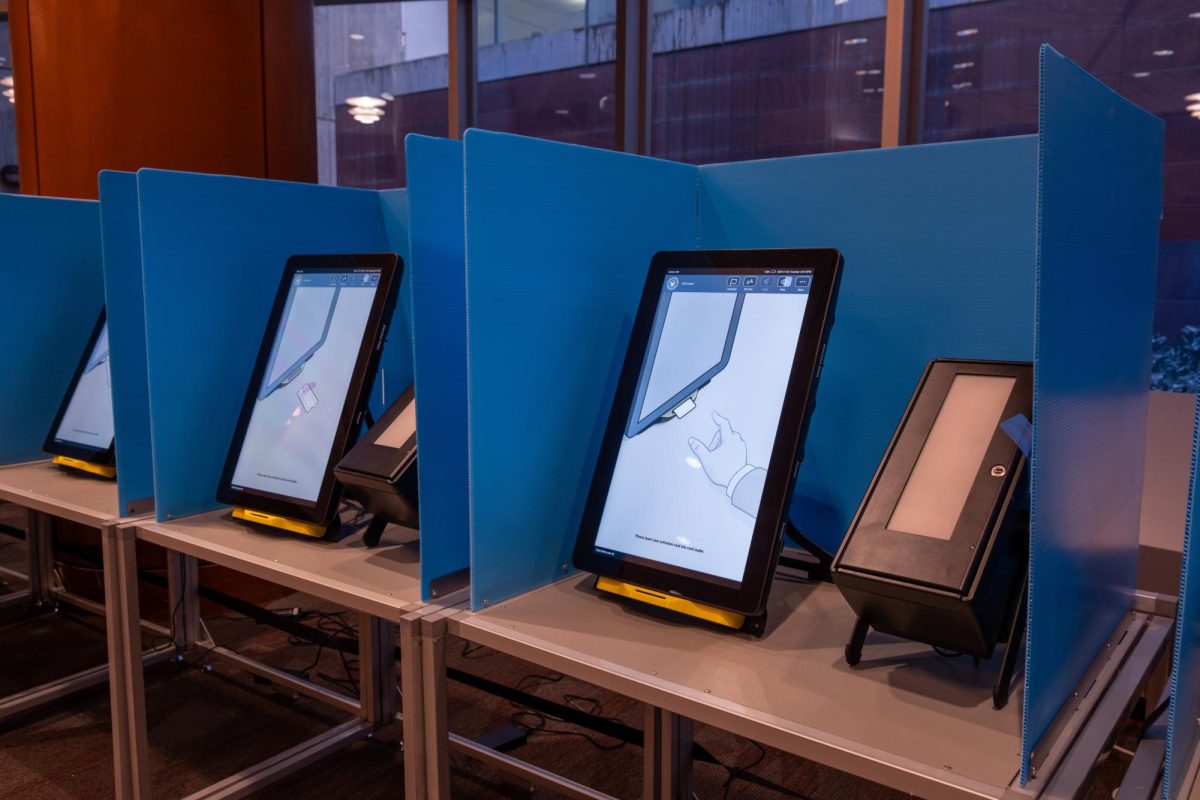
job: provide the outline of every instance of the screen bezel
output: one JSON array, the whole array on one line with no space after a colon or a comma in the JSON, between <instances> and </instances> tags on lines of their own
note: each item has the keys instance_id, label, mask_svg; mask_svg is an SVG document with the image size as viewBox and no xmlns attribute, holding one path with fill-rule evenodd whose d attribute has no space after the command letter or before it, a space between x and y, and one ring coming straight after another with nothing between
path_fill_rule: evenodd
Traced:
<instances>
[{"instance_id":1,"label":"screen bezel","mask_svg":"<svg viewBox=\"0 0 1200 800\"><path fill-rule=\"evenodd\" d=\"M397 290L403 271L403 261L394 253L292 256L288 259L277 291L229 450L217 493L219 502L285 517L316 523L326 523L333 518L339 493L334 468L354 442L361 424L365 397L369 397L386 333L395 306ZM235 488L232 480L254 408L256 404L294 277L298 271L319 271L342 272L360 270L380 271L380 278L368 317L316 501L310 501L253 488Z\"/></svg>"},{"instance_id":2,"label":"screen bezel","mask_svg":"<svg viewBox=\"0 0 1200 800\"><path fill-rule=\"evenodd\" d=\"M52 455L64 456L103 466L112 466L115 461L115 421L114 424L114 439L110 441L106 448L97 448L77 443L56 439L56 435L74 396L96 343L106 323L106 309L102 308L76 368L66 393L43 445L43 451ZM110 371L111 369L111 332L110 334Z\"/></svg>"},{"instance_id":3,"label":"screen bezel","mask_svg":"<svg viewBox=\"0 0 1200 800\"><path fill-rule=\"evenodd\" d=\"M573 564L583 570L751 616L763 610L782 544L792 489L807 428L841 270L841 255L836 249L769 249L745 250L660 252L653 257L636 315L573 554ZM784 400L742 581L736 582L636 556L609 556L596 551L596 538L639 381L665 279L672 273L760 275L771 269L812 271L809 297Z\"/></svg>"}]
</instances>

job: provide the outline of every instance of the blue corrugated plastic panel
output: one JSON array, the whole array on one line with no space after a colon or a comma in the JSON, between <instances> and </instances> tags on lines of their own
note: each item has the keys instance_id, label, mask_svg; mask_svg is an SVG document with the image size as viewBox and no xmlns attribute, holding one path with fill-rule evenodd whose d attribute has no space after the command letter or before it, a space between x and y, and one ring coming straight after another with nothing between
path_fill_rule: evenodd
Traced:
<instances>
[{"instance_id":1,"label":"blue corrugated plastic panel","mask_svg":"<svg viewBox=\"0 0 1200 800\"><path fill-rule=\"evenodd\" d=\"M100 216L103 247L106 307L110 349L119 506L123 513L130 513L134 502L142 509L153 496L153 467L151 451L145 320L136 173L103 170L99 175Z\"/></svg>"},{"instance_id":2,"label":"blue corrugated plastic panel","mask_svg":"<svg viewBox=\"0 0 1200 800\"><path fill-rule=\"evenodd\" d=\"M157 517L160 521L219 508L215 493L285 261L293 254L375 252L387 250L377 192L264 180L143 169L138 174L138 185L146 312L149 392Z\"/></svg>"},{"instance_id":3,"label":"blue corrugated plastic panel","mask_svg":"<svg viewBox=\"0 0 1200 800\"><path fill-rule=\"evenodd\" d=\"M409 217L409 193L406 188L379 192L381 212L386 240L385 249L398 255L403 262L404 270L398 295L396 309L389 327L371 402L372 413L376 419L412 384L414 376L412 334L413 304L411 270Z\"/></svg>"},{"instance_id":4,"label":"blue corrugated plastic panel","mask_svg":"<svg viewBox=\"0 0 1200 800\"><path fill-rule=\"evenodd\" d=\"M468 379L472 606L478 609L565 575L633 318L652 255L658 250L687 249L695 245L696 168L625 154L472 129L465 139Z\"/></svg>"},{"instance_id":5,"label":"blue corrugated plastic panel","mask_svg":"<svg viewBox=\"0 0 1200 800\"><path fill-rule=\"evenodd\" d=\"M1032 356L1036 171L1036 138L1032 136L758 161L701 168L700 235L705 247L837 247L845 256L843 280L792 509L792 521L807 538L832 554L837 550L927 361L937 357L1031 360Z\"/></svg>"},{"instance_id":6,"label":"blue corrugated plastic panel","mask_svg":"<svg viewBox=\"0 0 1200 800\"><path fill-rule=\"evenodd\" d=\"M1196 423L1194 429L1190 489L1183 551L1181 583L1177 613L1171 684L1171 696L1163 785L1163 800L1171 800L1182 797L1186 788L1183 784L1191 760L1197 748L1200 716L1200 566L1194 563L1199 556L1197 501L1200 496L1200 470L1197 463L1200 452L1200 403L1198 403Z\"/></svg>"},{"instance_id":7,"label":"blue corrugated plastic panel","mask_svg":"<svg viewBox=\"0 0 1200 800\"><path fill-rule=\"evenodd\" d=\"M1136 576L1158 236L1162 191L1163 123L1126 101L1047 46L1041 53L1036 324L1030 592L1021 780L1028 780L1031 753L1130 605Z\"/></svg>"},{"instance_id":8,"label":"blue corrugated plastic panel","mask_svg":"<svg viewBox=\"0 0 1200 800\"><path fill-rule=\"evenodd\" d=\"M0 361L0 463L14 463L45 458L42 447L104 302L99 206L97 202L5 194L0 194L0 278L3 282L0 306L0 342L5 343Z\"/></svg>"},{"instance_id":9,"label":"blue corrugated plastic panel","mask_svg":"<svg viewBox=\"0 0 1200 800\"><path fill-rule=\"evenodd\" d=\"M470 562L468 498L466 298L463 166L462 142L412 135L405 138L407 181L410 199L413 295L421 299L414 307L413 336L418 418L422 596L426 600L432 599L431 584L437 579L467 568Z\"/></svg>"}]
</instances>

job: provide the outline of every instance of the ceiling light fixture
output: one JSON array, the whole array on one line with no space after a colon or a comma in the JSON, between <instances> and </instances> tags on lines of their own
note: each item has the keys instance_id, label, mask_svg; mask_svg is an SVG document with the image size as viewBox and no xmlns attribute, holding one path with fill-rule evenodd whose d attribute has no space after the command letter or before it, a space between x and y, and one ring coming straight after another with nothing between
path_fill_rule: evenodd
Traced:
<instances>
[{"instance_id":1,"label":"ceiling light fixture","mask_svg":"<svg viewBox=\"0 0 1200 800\"><path fill-rule=\"evenodd\" d=\"M954 69L958 70L971 68L975 66L975 62L971 61L966 61L964 62L960 62L953 65Z\"/></svg>"},{"instance_id":2,"label":"ceiling light fixture","mask_svg":"<svg viewBox=\"0 0 1200 800\"><path fill-rule=\"evenodd\" d=\"M961 82L952 84L952 89L957 90L955 91L971 88L974 84L970 81Z\"/></svg>"},{"instance_id":3,"label":"ceiling light fixture","mask_svg":"<svg viewBox=\"0 0 1200 800\"><path fill-rule=\"evenodd\" d=\"M1200 19L1200 11L1196 11L1188 14L1188 17L1192 19Z\"/></svg>"},{"instance_id":4,"label":"ceiling light fixture","mask_svg":"<svg viewBox=\"0 0 1200 800\"><path fill-rule=\"evenodd\" d=\"M1194 113L1196 112L1200 112L1200 103L1193 103L1186 107L1187 111Z\"/></svg>"},{"instance_id":5,"label":"ceiling light fixture","mask_svg":"<svg viewBox=\"0 0 1200 800\"><path fill-rule=\"evenodd\" d=\"M1153 51L1153 55L1157 57L1168 57L1174 55L1174 50L1170 49L1159 49Z\"/></svg>"},{"instance_id":6,"label":"ceiling light fixture","mask_svg":"<svg viewBox=\"0 0 1200 800\"><path fill-rule=\"evenodd\" d=\"M363 41L366 37L360 33L350 33L349 38L354 41Z\"/></svg>"},{"instance_id":7,"label":"ceiling light fixture","mask_svg":"<svg viewBox=\"0 0 1200 800\"><path fill-rule=\"evenodd\" d=\"M387 103L386 99L372 96L357 96L355 97L346 98L344 102L351 107L360 108L383 108Z\"/></svg>"},{"instance_id":8,"label":"ceiling light fixture","mask_svg":"<svg viewBox=\"0 0 1200 800\"><path fill-rule=\"evenodd\" d=\"M868 43L868 38L864 37L856 37L844 40L844 45L849 46L859 45Z\"/></svg>"},{"instance_id":9,"label":"ceiling light fixture","mask_svg":"<svg viewBox=\"0 0 1200 800\"><path fill-rule=\"evenodd\" d=\"M14 85L14 80L12 76L6 76L0 79L0 86L11 87Z\"/></svg>"},{"instance_id":10,"label":"ceiling light fixture","mask_svg":"<svg viewBox=\"0 0 1200 800\"><path fill-rule=\"evenodd\" d=\"M956 31L955 35L958 37L968 37L976 35L980 32L978 28L967 28Z\"/></svg>"},{"instance_id":11,"label":"ceiling light fixture","mask_svg":"<svg viewBox=\"0 0 1200 800\"><path fill-rule=\"evenodd\" d=\"M1145 71L1138 72L1132 73L1132 77L1140 79L1142 78L1149 77L1152 73Z\"/></svg>"},{"instance_id":12,"label":"ceiling light fixture","mask_svg":"<svg viewBox=\"0 0 1200 800\"><path fill-rule=\"evenodd\" d=\"M1193 101L1200 101L1200 92L1196 92L1185 96L1185 100L1190 102Z\"/></svg>"},{"instance_id":13,"label":"ceiling light fixture","mask_svg":"<svg viewBox=\"0 0 1200 800\"><path fill-rule=\"evenodd\" d=\"M578 75L579 79L584 80L592 80L596 78L596 72L583 72Z\"/></svg>"},{"instance_id":14,"label":"ceiling light fixture","mask_svg":"<svg viewBox=\"0 0 1200 800\"><path fill-rule=\"evenodd\" d=\"M568 116L571 112L567 109L563 108L555 109L555 114L561 116Z\"/></svg>"},{"instance_id":15,"label":"ceiling light fixture","mask_svg":"<svg viewBox=\"0 0 1200 800\"><path fill-rule=\"evenodd\" d=\"M863 69L859 69L854 72L858 76L863 76L867 75L867 70Z\"/></svg>"}]
</instances>

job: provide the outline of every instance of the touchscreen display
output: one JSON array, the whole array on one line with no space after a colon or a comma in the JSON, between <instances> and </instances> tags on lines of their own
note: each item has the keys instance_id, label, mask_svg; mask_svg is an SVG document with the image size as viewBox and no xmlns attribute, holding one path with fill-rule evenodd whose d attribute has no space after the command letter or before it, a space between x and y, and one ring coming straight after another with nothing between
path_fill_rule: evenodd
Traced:
<instances>
[{"instance_id":1,"label":"touchscreen display","mask_svg":"<svg viewBox=\"0 0 1200 800\"><path fill-rule=\"evenodd\" d=\"M109 360L108 326L106 322L102 327L75 387L61 421L54 435L55 441L78 445L103 451L112 446L114 434L113 404Z\"/></svg>"},{"instance_id":2,"label":"touchscreen display","mask_svg":"<svg viewBox=\"0 0 1200 800\"><path fill-rule=\"evenodd\" d=\"M309 270L298 271L293 278L242 444L232 478L233 490L255 489L312 503L318 499L381 273L377 270Z\"/></svg>"},{"instance_id":3,"label":"touchscreen display","mask_svg":"<svg viewBox=\"0 0 1200 800\"><path fill-rule=\"evenodd\" d=\"M609 557L634 556L738 583L743 579L758 510L809 298L811 271L766 270L758 274L720 274L669 270L664 280L627 425L621 443L595 541L596 552Z\"/></svg>"}]
</instances>

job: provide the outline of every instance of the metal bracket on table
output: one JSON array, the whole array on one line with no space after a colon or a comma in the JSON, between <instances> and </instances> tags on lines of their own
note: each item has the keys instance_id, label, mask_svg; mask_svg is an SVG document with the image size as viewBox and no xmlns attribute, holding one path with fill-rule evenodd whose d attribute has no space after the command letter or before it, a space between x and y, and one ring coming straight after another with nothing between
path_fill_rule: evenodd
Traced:
<instances>
[{"instance_id":1,"label":"metal bracket on table","mask_svg":"<svg viewBox=\"0 0 1200 800\"><path fill-rule=\"evenodd\" d=\"M1004 794L1005 799L1077 797L1083 789L1099 757L1107 748L1118 727L1139 697L1167 648L1173 628L1173 620L1151 616L1136 610L1128 613L1079 684L1080 688L1064 707L1035 750L1030 781L1022 788L1016 779Z\"/></svg>"}]
</instances>

